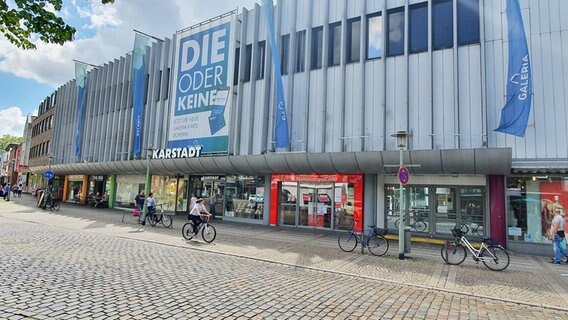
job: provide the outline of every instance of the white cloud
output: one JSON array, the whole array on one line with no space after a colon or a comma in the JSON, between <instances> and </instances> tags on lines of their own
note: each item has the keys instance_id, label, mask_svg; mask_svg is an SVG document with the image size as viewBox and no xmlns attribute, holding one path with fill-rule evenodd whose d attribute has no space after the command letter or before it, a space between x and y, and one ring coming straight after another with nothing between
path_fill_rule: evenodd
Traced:
<instances>
[{"instance_id":1,"label":"white cloud","mask_svg":"<svg viewBox=\"0 0 568 320\"><path fill-rule=\"evenodd\" d=\"M23 133L26 121L26 116L24 116L21 109L17 107L8 107L10 108L0 110L0 123L3 125L0 125L0 136L7 134L18 136L23 136Z\"/></svg>"},{"instance_id":2,"label":"white cloud","mask_svg":"<svg viewBox=\"0 0 568 320\"><path fill-rule=\"evenodd\" d=\"M75 35L79 40L67 43L62 46L36 42L37 50L22 50L15 47L2 37L0 37L0 70L27 79L32 79L56 88L74 78L74 59L97 65L105 63L121 56L132 50L134 42L134 35L133 28L160 38L171 37L176 31L237 8L241 11L242 6L250 9L254 8L254 3L261 0L216 0L213 6L210 1L164 0L146 0L142 2L134 0L121 0L109 5L104 6L97 1L89 2L88 6L79 1L71 0L71 3L76 5L76 10L88 20L87 26L95 31L95 36L88 39L81 39L81 35ZM66 11L62 14L66 16L70 14Z\"/></svg>"}]
</instances>

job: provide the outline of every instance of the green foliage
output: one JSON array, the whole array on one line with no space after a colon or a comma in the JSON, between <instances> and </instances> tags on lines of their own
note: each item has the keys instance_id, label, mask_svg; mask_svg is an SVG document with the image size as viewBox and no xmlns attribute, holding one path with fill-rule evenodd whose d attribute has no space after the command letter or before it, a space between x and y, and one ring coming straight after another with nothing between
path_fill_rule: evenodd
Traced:
<instances>
[{"instance_id":1,"label":"green foliage","mask_svg":"<svg viewBox=\"0 0 568 320\"><path fill-rule=\"evenodd\" d=\"M64 20L48 9L52 7L58 12L61 10L63 0L14 0L15 7L10 7L5 0L0 0L0 34L2 34L12 43L18 47L24 49L36 49L35 45L31 40L32 35L37 35L42 42L62 44L68 41L72 41L76 30L75 28L66 24ZM101 0L102 4L113 3L115 0Z\"/></svg>"},{"instance_id":2,"label":"green foliage","mask_svg":"<svg viewBox=\"0 0 568 320\"><path fill-rule=\"evenodd\" d=\"M5 150L8 145L13 144L19 144L23 142L23 137L8 135L10 134L5 134L4 136L0 137L0 150Z\"/></svg>"}]
</instances>

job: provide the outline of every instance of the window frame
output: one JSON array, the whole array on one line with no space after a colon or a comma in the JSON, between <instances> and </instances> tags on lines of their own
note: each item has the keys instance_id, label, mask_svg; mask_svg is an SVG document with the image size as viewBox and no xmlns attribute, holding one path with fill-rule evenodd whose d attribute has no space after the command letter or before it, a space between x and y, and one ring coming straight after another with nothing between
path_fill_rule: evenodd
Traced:
<instances>
[{"instance_id":1,"label":"window frame","mask_svg":"<svg viewBox=\"0 0 568 320\"><path fill-rule=\"evenodd\" d=\"M341 63L341 49L342 45L341 36L341 22L337 22L329 24L328 39L328 59L327 63L328 67L339 66ZM339 39L336 39L336 36L339 36Z\"/></svg>"},{"instance_id":2,"label":"window frame","mask_svg":"<svg viewBox=\"0 0 568 320\"><path fill-rule=\"evenodd\" d=\"M310 59L310 70L315 70L323 68L323 26L322 26L312 28L311 50ZM317 33L318 37L315 36Z\"/></svg>"},{"instance_id":3,"label":"window frame","mask_svg":"<svg viewBox=\"0 0 568 320\"><path fill-rule=\"evenodd\" d=\"M345 64L360 62L361 48L361 33L362 35L361 28L362 26L361 21L361 17L358 17L347 20L347 24L346 40L345 57ZM358 32L357 37L354 37L354 30L353 25L358 23ZM356 41L357 46L354 45ZM355 51L354 48L358 48Z\"/></svg>"},{"instance_id":4,"label":"window frame","mask_svg":"<svg viewBox=\"0 0 568 320\"><path fill-rule=\"evenodd\" d=\"M404 44L406 39L405 38L404 30L405 22L404 18L405 10L404 6L399 7L387 10L387 28L388 32L386 34L386 57L392 57L404 55L405 51ZM391 48L394 46L391 46L391 33L390 29L391 21L391 16L395 14L402 14L402 41L401 39L402 45L402 50L398 50L395 52L391 52Z\"/></svg>"}]
</instances>

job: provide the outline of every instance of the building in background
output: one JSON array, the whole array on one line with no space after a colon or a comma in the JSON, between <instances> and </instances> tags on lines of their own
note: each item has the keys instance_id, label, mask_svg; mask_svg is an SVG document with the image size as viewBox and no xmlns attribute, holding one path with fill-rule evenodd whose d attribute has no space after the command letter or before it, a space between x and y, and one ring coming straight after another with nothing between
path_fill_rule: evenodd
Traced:
<instances>
[{"instance_id":1,"label":"building in background","mask_svg":"<svg viewBox=\"0 0 568 320\"><path fill-rule=\"evenodd\" d=\"M409 215L414 240L446 239L455 224L468 224L474 237L491 236L519 251L544 252L551 247L546 234L551 211L568 206L568 151L565 147L568 81L561 71L568 64L567 41L562 36L568 22L561 19L568 11L565 1L522 1L516 22L506 14L506 5L517 1L441 0L382 1L324 0L303 1L282 0L273 9L273 25L261 6L220 16L177 32L173 38L149 43L141 59L126 55L87 72L84 109L77 108L77 81L70 81L56 90L58 112L54 115L53 172L63 177L63 198L87 205L90 194L110 191L110 206L132 209L135 195L145 186L148 167L152 190L168 211L186 212L190 197L205 197L223 219L289 227L346 230L356 221L361 225L377 224L395 232L401 206ZM507 102L507 80L516 83L533 105L521 137L494 131L503 124L502 111ZM528 52L521 60L520 72L509 78L508 65L513 59L508 26L523 20ZM397 168L400 150L392 135L401 130L410 133L403 163L421 166L409 168L411 177L403 199L399 199ZM133 76L143 70L144 88L131 88ZM30 170L38 174L48 169L46 162L33 164L30 156ZM271 25L276 35L274 49L268 36ZM534 90L525 84L530 74ZM278 70L271 57L277 52Z\"/></svg>"}]
</instances>

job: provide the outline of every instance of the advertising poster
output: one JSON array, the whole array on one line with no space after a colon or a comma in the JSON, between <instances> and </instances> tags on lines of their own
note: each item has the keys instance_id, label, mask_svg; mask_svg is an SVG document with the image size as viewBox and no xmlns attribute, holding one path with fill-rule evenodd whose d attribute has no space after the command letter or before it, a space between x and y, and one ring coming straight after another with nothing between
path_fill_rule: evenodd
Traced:
<instances>
[{"instance_id":1,"label":"advertising poster","mask_svg":"<svg viewBox=\"0 0 568 320\"><path fill-rule=\"evenodd\" d=\"M568 186L564 183L560 181L551 181L549 182L541 182L540 187L542 207L541 210L541 221L542 233L546 238L550 237L550 232L552 220L557 212L561 214L565 214L565 207L568 202Z\"/></svg>"},{"instance_id":2,"label":"advertising poster","mask_svg":"<svg viewBox=\"0 0 568 320\"><path fill-rule=\"evenodd\" d=\"M230 72L231 36L231 23L233 15L180 32L176 36L177 46L175 60L176 66L174 75L173 100L169 131L168 148L181 148L193 146L201 146L201 153L223 153L228 151L228 130L230 111Z\"/></svg>"}]
</instances>

